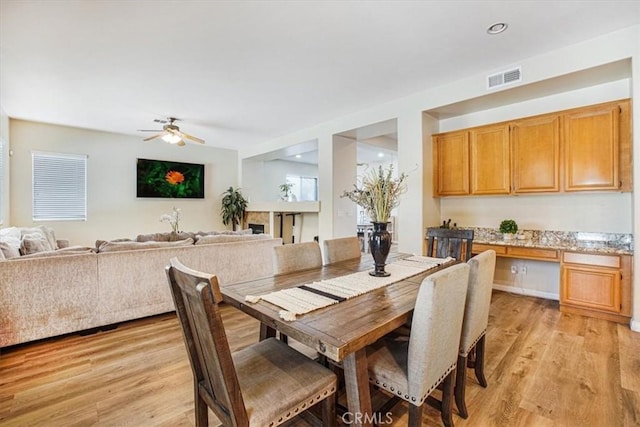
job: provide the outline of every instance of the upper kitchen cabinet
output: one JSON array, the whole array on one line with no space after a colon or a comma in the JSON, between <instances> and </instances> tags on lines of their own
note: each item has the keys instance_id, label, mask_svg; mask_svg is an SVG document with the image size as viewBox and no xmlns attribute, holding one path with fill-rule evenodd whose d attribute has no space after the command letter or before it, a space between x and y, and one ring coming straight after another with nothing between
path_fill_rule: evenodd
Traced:
<instances>
[{"instance_id":1,"label":"upper kitchen cabinet","mask_svg":"<svg viewBox=\"0 0 640 427\"><path fill-rule=\"evenodd\" d=\"M559 192L560 188L559 174L560 160L560 115L553 114L514 121L511 126L511 141L513 172L513 193Z\"/></svg>"},{"instance_id":2,"label":"upper kitchen cabinet","mask_svg":"<svg viewBox=\"0 0 640 427\"><path fill-rule=\"evenodd\" d=\"M571 111L563 116L565 191L602 190L616 190L623 189L623 182L621 172L621 156L626 163L629 159L621 148L626 149L626 139L630 140L630 135L623 133L628 118L622 116L629 113L628 102L603 104ZM631 181L626 176L624 181Z\"/></svg>"},{"instance_id":3,"label":"upper kitchen cabinet","mask_svg":"<svg viewBox=\"0 0 640 427\"><path fill-rule=\"evenodd\" d=\"M469 130L470 140L470 158L471 194L477 195L494 194L510 194L510 160L509 137L509 126L504 124L476 128Z\"/></svg>"},{"instance_id":4,"label":"upper kitchen cabinet","mask_svg":"<svg viewBox=\"0 0 640 427\"><path fill-rule=\"evenodd\" d=\"M459 132L454 132L438 135L434 135L433 140L434 185L434 194L442 196L465 195L469 194L469 139L467 130Z\"/></svg>"},{"instance_id":5,"label":"upper kitchen cabinet","mask_svg":"<svg viewBox=\"0 0 640 427\"><path fill-rule=\"evenodd\" d=\"M606 103L440 134L433 136L434 152L434 196L487 195L543 193L586 191L632 191L632 151L630 99Z\"/></svg>"}]
</instances>

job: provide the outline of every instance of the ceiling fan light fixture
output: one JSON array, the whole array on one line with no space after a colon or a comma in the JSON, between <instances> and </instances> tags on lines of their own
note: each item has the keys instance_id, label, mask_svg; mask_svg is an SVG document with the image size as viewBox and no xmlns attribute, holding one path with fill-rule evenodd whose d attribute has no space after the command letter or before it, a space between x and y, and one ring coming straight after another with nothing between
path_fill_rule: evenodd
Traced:
<instances>
[{"instance_id":1,"label":"ceiling fan light fixture","mask_svg":"<svg viewBox=\"0 0 640 427\"><path fill-rule=\"evenodd\" d=\"M171 133L167 133L161 137L165 142L172 144L177 144L179 141L180 143L181 137L178 135L176 135Z\"/></svg>"}]
</instances>

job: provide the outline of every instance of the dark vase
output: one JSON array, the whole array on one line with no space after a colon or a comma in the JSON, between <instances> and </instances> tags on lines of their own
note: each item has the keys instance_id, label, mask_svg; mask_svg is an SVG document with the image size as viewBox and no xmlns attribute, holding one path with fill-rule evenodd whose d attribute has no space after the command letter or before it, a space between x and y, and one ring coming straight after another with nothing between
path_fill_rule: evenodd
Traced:
<instances>
[{"instance_id":1,"label":"dark vase","mask_svg":"<svg viewBox=\"0 0 640 427\"><path fill-rule=\"evenodd\" d=\"M369 273L370 275L378 277L386 277L391 274L383 270L386 264L386 260L391 247L391 236L387 229L387 222L373 222L373 230L370 239L370 250L373 256L375 264L375 270Z\"/></svg>"}]
</instances>

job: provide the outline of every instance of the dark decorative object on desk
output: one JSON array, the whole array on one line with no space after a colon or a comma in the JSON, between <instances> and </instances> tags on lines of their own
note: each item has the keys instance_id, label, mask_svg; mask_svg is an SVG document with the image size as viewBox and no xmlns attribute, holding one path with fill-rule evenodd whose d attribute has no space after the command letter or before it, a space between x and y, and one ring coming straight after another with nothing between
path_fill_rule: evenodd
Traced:
<instances>
[{"instance_id":1,"label":"dark decorative object on desk","mask_svg":"<svg viewBox=\"0 0 640 427\"><path fill-rule=\"evenodd\" d=\"M370 247L375 263L375 269L370 275L378 277L385 277L390 275L384 269L391 245L391 237L386 228L391 215L391 211L399 205L399 198L407 189L405 181L408 175L401 173L397 178L393 178L393 166L389 165L387 169L380 166L359 178L361 186L355 185L353 191L345 191L341 197L346 197L363 207L369 216L374 226L370 239Z\"/></svg>"}]
</instances>

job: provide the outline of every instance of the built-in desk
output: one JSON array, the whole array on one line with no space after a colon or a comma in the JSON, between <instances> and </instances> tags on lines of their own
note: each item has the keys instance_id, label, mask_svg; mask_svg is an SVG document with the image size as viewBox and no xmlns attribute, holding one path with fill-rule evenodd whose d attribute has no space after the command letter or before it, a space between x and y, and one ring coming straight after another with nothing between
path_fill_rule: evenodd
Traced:
<instances>
[{"instance_id":1,"label":"built-in desk","mask_svg":"<svg viewBox=\"0 0 640 427\"><path fill-rule=\"evenodd\" d=\"M600 318L620 323L628 324L631 316L631 294L632 282L631 278L632 252L631 248L612 247L603 243L572 241L564 246L561 241L550 244L529 240L491 241L474 240L472 252L475 254L492 248L498 257L515 258L560 263L560 311Z\"/></svg>"}]
</instances>

